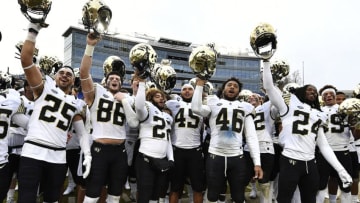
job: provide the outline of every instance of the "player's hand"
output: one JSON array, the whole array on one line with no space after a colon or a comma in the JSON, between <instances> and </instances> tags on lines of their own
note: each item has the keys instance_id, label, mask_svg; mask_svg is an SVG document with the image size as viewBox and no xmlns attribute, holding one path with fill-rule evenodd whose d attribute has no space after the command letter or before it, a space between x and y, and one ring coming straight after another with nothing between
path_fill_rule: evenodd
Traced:
<instances>
[{"instance_id":1,"label":"player's hand","mask_svg":"<svg viewBox=\"0 0 360 203\"><path fill-rule=\"evenodd\" d=\"M43 27L40 23L31 23L31 21L28 25L28 31L34 33L36 35L39 33L40 29L44 28Z\"/></svg>"},{"instance_id":2,"label":"player's hand","mask_svg":"<svg viewBox=\"0 0 360 203\"><path fill-rule=\"evenodd\" d=\"M84 157L83 166L85 166L85 171L83 173L83 177L85 180L88 175L89 175L91 167L92 157L90 154L86 154Z\"/></svg>"},{"instance_id":3,"label":"player's hand","mask_svg":"<svg viewBox=\"0 0 360 203\"><path fill-rule=\"evenodd\" d=\"M256 179L262 179L263 177L263 171L261 167L262 166L256 166L258 165L254 166L254 172L255 174L253 178Z\"/></svg>"},{"instance_id":4,"label":"player's hand","mask_svg":"<svg viewBox=\"0 0 360 203\"><path fill-rule=\"evenodd\" d=\"M93 32L89 33L88 32L87 39L87 44L93 46L94 46L101 40L101 36L100 35Z\"/></svg>"},{"instance_id":5,"label":"player's hand","mask_svg":"<svg viewBox=\"0 0 360 203\"><path fill-rule=\"evenodd\" d=\"M346 188L351 186L352 182L353 182L351 177L347 172L345 169L343 169L339 171L338 174L343 184L343 187Z\"/></svg>"}]
</instances>

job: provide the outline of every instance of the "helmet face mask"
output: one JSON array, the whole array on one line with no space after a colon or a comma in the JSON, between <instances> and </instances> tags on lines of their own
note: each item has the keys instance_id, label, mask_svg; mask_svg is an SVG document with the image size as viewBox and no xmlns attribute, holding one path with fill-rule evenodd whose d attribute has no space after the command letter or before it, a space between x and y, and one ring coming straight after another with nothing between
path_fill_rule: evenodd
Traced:
<instances>
[{"instance_id":1,"label":"helmet face mask","mask_svg":"<svg viewBox=\"0 0 360 203\"><path fill-rule=\"evenodd\" d=\"M88 30L93 29L96 34L102 34L107 32L112 16L112 12L109 7L104 4L101 0L90 0L84 5L83 10L83 16L82 20L86 30L87 28Z\"/></svg>"},{"instance_id":2,"label":"helmet face mask","mask_svg":"<svg viewBox=\"0 0 360 203\"><path fill-rule=\"evenodd\" d=\"M49 25L45 23L46 18L49 12L50 12L51 8L52 1L50 0L18 0L19 5L20 3L21 11L23 14L30 22L35 23L39 23L42 27L46 27Z\"/></svg>"},{"instance_id":3,"label":"helmet face mask","mask_svg":"<svg viewBox=\"0 0 360 203\"><path fill-rule=\"evenodd\" d=\"M250 36L250 44L256 55L261 58L265 60L267 60L271 58L275 52L277 47L277 39L276 34L274 29L270 24L266 23L260 23L259 25L255 27Z\"/></svg>"},{"instance_id":4,"label":"helmet face mask","mask_svg":"<svg viewBox=\"0 0 360 203\"><path fill-rule=\"evenodd\" d=\"M191 53L189 59L189 65L190 67L196 75L198 77L205 80L210 79L212 76L216 71L216 67L217 53L214 48L214 47L210 45L211 46L200 46L194 49Z\"/></svg>"}]
</instances>

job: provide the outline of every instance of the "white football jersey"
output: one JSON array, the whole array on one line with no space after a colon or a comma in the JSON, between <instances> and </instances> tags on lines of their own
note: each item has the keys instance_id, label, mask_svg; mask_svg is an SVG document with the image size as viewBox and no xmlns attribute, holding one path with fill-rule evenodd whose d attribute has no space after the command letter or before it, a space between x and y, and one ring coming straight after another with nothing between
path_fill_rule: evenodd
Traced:
<instances>
[{"instance_id":1,"label":"white football jersey","mask_svg":"<svg viewBox=\"0 0 360 203\"><path fill-rule=\"evenodd\" d=\"M241 102L237 100L233 101L229 101L224 99L220 99L215 96L209 96L207 100L207 104L211 110L211 113L209 119L209 125L211 129L211 136L209 149L209 153L222 156L235 156L239 155L243 153L242 147L243 143L243 134L245 119L245 117L250 115L254 113L254 107L250 104L246 102Z\"/></svg>"},{"instance_id":2,"label":"white football jersey","mask_svg":"<svg viewBox=\"0 0 360 203\"><path fill-rule=\"evenodd\" d=\"M126 139L126 131L125 127L126 121L125 113L121 102L118 102L114 97L112 93L107 90L102 86L98 84L95 84L95 98L93 103L90 108L91 118L91 122L93 130L92 135L92 139L95 140L101 138L122 139ZM131 100L129 95L129 101Z\"/></svg>"},{"instance_id":3,"label":"white football jersey","mask_svg":"<svg viewBox=\"0 0 360 203\"><path fill-rule=\"evenodd\" d=\"M8 138L8 143L9 147L15 147L9 152L12 153L21 155L22 147L19 147L23 145L25 136L27 135L27 129L21 127L12 122L11 123ZM21 97L25 110L24 114L25 114L29 119L31 115L33 110L34 102L29 100L23 95Z\"/></svg>"},{"instance_id":4,"label":"white football jersey","mask_svg":"<svg viewBox=\"0 0 360 203\"><path fill-rule=\"evenodd\" d=\"M8 143L7 136L9 133L10 126L11 120L11 116L15 114L15 113L19 111L19 108L23 108L22 102L20 98L20 95L16 90L12 89L7 89L7 90L0 92L0 164L6 163L8 160L7 161L8 155Z\"/></svg>"},{"instance_id":5,"label":"white football jersey","mask_svg":"<svg viewBox=\"0 0 360 203\"><path fill-rule=\"evenodd\" d=\"M66 163L66 154L65 150L51 150L45 147L38 146L34 144L26 143L28 141L55 148L66 148L67 136L74 116L78 114L82 115L85 113L86 105L84 101L76 98L72 95L65 94L61 89L57 87L55 81L48 76L45 76L43 92L34 102L34 108L29 121L29 127L27 136L25 138L25 142L21 155L27 157L54 163Z\"/></svg>"},{"instance_id":6,"label":"white football jersey","mask_svg":"<svg viewBox=\"0 0 360 203\"><path fill-rule=\"evenodd\" d=\"M283 150L282 154L287 157L299 160L307 161L311 160L315 158L315 153L316 139L319 126L324 124L326 121L326 117L323 113L316 109L312 108L308 105L300 101L295 95L291 94L290 99L288 112L281 117L282 123L283 128L279 135L279 143L283 146Z\"/></svg>"},{"instance_id":7,"label":"white football jersey","mask_svg":"<svg viewBox=\"0 0 360 203\"><path fill-rule=\"evenodd\" d=\"M272 106L270 101L268 101L263 104L256 107L255 109L255 113L254 122L257 135L259 143L260 151L262 153L269 153L273 154L275 153L273 143L273 138L272 140L273 135L274 125L274 119L271 114L272 110ZM249 151L247 144L243 147L245 151Z\"/></svg>"},{"instance_id":8,"label":"white football jersey","mask_svg":"<svg viewBox=\"0 0 360 203\"><path fill-rule=\"evenodd\" d=\"M196 114L192 112L191 108L191 104L180 100L170 100L166 102L166 106L171 110L174 121L174 124L171 137L172 144L177 147L186 149L190 149L198 147L201 145L201 139L200 135L201 129L203 125L203 117Z\"/></svg>"},{"instance_id":9,"label":"white football jersey","mask_svg":"<svg viewBox=\"0 0 360 203\"><path fill-rule=\"evenodd\" d=\"M324 130L327 140L331 148L335 151L344 151L349 149L348 147L350 142L350 138L353 136L350 134L350 130L348 125L342 121L342 119L338 113L337 112L339 106L340 105L336 104L335 105L328 107L330 106L324 106L322 107L322 111L326 114L327 118L327 126Z\"/></svg>"},{"instance_id":10,"label":"white football jersey","mask_svg":"<svg viewBox=\"0 0 360 203\"><path fill-rule=\"evenodd\" d=\"M169 142L171 131L171 127L173 122L173 118L169 114L159 110L159 109L150 102L146 102L145 104L149 114L146 120L140 122L140 128L139 137L141 141L139 152L140 152L149 156L157 158L163 158L167 156L167 152L170 142Z\"/></svg>"}]
</instances>

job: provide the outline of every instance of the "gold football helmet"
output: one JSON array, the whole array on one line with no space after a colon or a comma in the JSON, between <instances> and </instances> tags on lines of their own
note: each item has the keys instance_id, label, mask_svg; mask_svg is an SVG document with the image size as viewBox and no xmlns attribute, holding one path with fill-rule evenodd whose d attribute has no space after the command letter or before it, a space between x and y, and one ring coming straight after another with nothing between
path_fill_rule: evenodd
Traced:
<instances>
[{"instance_id":1,"label":"gold football helmet","mask_svg":"<svg viewBox=\"0 0 360 203\"><path fill-rule=\"evenodd\" d=\"M248 101L248 97L252 95L253 93L252 91L247 89L243 89L239 94L239 100L242 101L246 101L246 102Z\"/></svg>"},{"instance_id":2,"label":"gold football helmet","mask_svg":"<svg viewBox=\"0 0 360 203\"><path fill-rule=\"evenodd\" d=\"M277 47L277 38L276 33L274 29L270 24L266 23L261 23L255 27L250 36L250 44L256 55L261 58L265 60L267 60L271 58L275 52ZM269 50L269 45L271 45L270 49Z\"/></svg>"},{"instance_id":3,"label":"gold football helmet","mask_svg":"<svg viewBox=\"0 0 360 203\"><path fill-rule=\"evenodd\" d=\"M40 57L39 64L40 68L45 75L53 76L57 71L58 70L62 67L63 67L63 63L56 57L44 55L45 56Z\"/></svg>"},{"instance_id":4,"label":"gold football helmet","mask_svg":"<svg viewBox=\"0 0 360 203\"><path fill-rule=\"evenodd\" d=\"M116 56L110 56L104 61L103 66L104 76L106 77L109 73L114 71L118 72L121 76L121 78L123 78L125 74L125 64L123 60L120 57Z\"/></svg>"},{"instance_id":5,"label":"gold football helmet","mask_svg":"<svg viewBox=\"0 0 360 203\"><path fill-rule=\"evenodd\" d=\"M195 75L201 79L206 80L210 79L215 72L216 71L216 67L217 53L215 50L213 45L208 45L206 46L200 46L195 48L191 53L189 59L189 65L195 74Z\"/></svg>"},{"instance_id":6,"label":"gold football helmet","mask_svg":"<svg viewBox=\"0 0 360 203\"><path fill-rule=\"evenodd\" d=\"M289 74L290 67L288 63L284 60L277 60L272 63L271 64L271 71L273 79L274 82L276 83L283 79L285 77Z\"/></svg>"},{"instance_id":7,"label":"gold football helmet","mask_svg":"<svg viewBox=\"0 0 360 203\"><path fill-rule=\"evenodd\" d=\"M154 82L150 81L146 81L146 85L145 83L146 86L145 87L146 91L152 88L157 88L156 84Z\"/></svg>"},{"instance_id":8,"label":"gold football helmet","mask_svg":"<svg viewBox=\"0 0 360 203\"><path fill-rule=\"evenodd\" d=\"M45 21L47 16L51 8L52 1L50 0L18 0L19 5L20 3L21 11L23 14L30 22L35 23L39 23L42 27L46 27L49 25L45 23Z\"/></svg>"},{"instance_id":9,"label":"gold football helmet","mask_svg":"<svg viewBox=\"0 0 360 203\"><path fill-rule=\"evenodd\" d=\"M86 30L87 28L88 30L93 29L96 34L102 34L107 32L112 16L112 12L109 7L104 4L101 0L89 0L83 7L83 16L82 20Z\"/></svg>"},{"instance_id":10,"label":"gold football helmet","mask_svg":"<svg viewBox=\"0 0 360 203\"><path fill-rule=\"evenodd\" d=\"M145 78L149 75L149 71L153 68L157 60L157 55L155 51L152 47L151 45L144 43L139 43L134 46L130 51L129 56L130 62L133 67L136 71L138 71L140 77L144 77Z\"/></svg>"},{"instance_id":11,"label":"gold football helmet","mask_svg":"<svg viewBox=\"0 0 360 203\"><path fill-rule=\"evenodd\" d=\"M360 112L360 99L354 98L347 98L349 99L345 99L339 106L338 112L341 114L352 115L359 114Z\"/></svg>"},{"instance_id":12,"label":"gold football helmet","mask_svg":"<svg viewBox=\"0 0 360 203\"><path fill-rule=\"evenodd\" d=\"M354 127L358 129L360 129L360 99L356 98L349 98L347 99L346 99L339 105L338 112L342 117L343 119L346 118L349 125Z\"/></svg>"},{"instance_id":13,"label":"gold football helmet","mask_svg":"<svg viewBox=\"0 0 360 203\"><path fill-rule=\"evenodd\" d=\"M300 86L299 84L295 83L289 83L285 85L282 90L283 94L293 93L295 89L299 88Z\"/></svg>"},{"instance_id":14,"label":"gold football helmet","mask_svg":"<svg viewBox=\"0 0 360 203\"><path fill-rule=\"evenodd\" d=\"M214 88L211 82L207 81L204 85L203 90L203 92L209 94L207 95L212 95L214 90ZM189 84L193 86L194 90L196 86L196 78L192 78L191 80L190 78Z\"/></svg>"},{"instance_id":15,"label":"gold football helmet","mask_svg":"<svg viewBox=\"0 0 360 203\"><path fill-rule=\"evenodd\" d=\"M15 57L16 59L20 59L21 51L24 43L23 41L19 41L15 46L18 52L15 52ZM39 49L35 47L34 51L33 62L34 63L36 64L38 61L38 55Z\"/></svg>"},{"instance_id":16,"label":"gold football helmet","mask_svg":"<svg viewBox=\"0 0 360 203\"><path fill-rule=\"evenodd\" d=\"M360 99L360 84L358 84L353 91L353 97Z\"/></svg>"},{"instance_id":17,"label":"gold football helmet","mask_svg":"<svg viewBox=\"0 0 360 203\"><path fill-rule=\"evenodd\" d=\"M155 80L155 82L161 90L167 93L170 93L175 86L176 84L176 74L175 70L171 67L171 61L167 60L162 60L161 63L161 67L157 70Z\"/></svg>"}]
</instances>

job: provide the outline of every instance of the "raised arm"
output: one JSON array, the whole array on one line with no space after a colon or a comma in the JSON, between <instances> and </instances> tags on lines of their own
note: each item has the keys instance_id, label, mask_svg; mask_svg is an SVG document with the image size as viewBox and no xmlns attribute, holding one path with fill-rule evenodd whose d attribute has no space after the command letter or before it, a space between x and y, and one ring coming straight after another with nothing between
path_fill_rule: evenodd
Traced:
<instances>
[{"instance_id":1,"label":"raised arm","mask_svg":"<svg viewBox=\"0 0 360 203\"><path fill-rule=\"evenodd\" d=\"M28 27L28 33L22 48L21 51L21 63L28 82L33 91L34 97L35 98L37 98L42 93L44 86L41 72L39 68L33 63L33 58L35 47L36 39L39 32L42 27L38 24L32 23L30 23Z\"/></svg>"},{"instance_id":2,"label":"raised arm","mask_svg":"<svg viewBox=\"0 0 360 203\"><path fill-rule=\"evenodd\" d=\"M270 66L270 62L266 61L264 61L263 80L264 89L266 90L267 95L268 95L271 102L278 110L280 115L284 115L288 110L288 108L282 97L281 93L277 90L273 83L272 75L271 73Z\"/></svg>"},{"instance_id":3,"label":"raised arm","mask_svg":"<svg viewBox=\"0 0 360 203\"><path fill-rule=\"evenodd\" d=\"M144 81L140 81L139 84L138 91L135 98L135 109L138 120L141 122L147 119L149 113L146 108L145 103L145 83Z\"/></svg>"},{"instance_id":4,"label":"raised arm","mask_svg":"<svg viewBox=\"0 0 360 203\"><path fill-rule=\"evenodd\" d=\"M98 43L99 39L95 37L94 37L92 33L87 34L87 43L80 67L80 78L82 90L84 97L85 102L90 106L93 102L95 97L94 87L94 84L90 73L90 69L92 65L92 58L95 46Z\"/></svg>"},{"instance_id":5,"label":"raised arm","mask_svg":"<svg viewBox=\"0 0 360 203\"><path fill-rule=\"evenodd\" d=\"M206 105L203 105L202 103L203 87L206 82L205 80L197 79L196 87L194 93L191 104L192 111L195 113L204 117L207 117L211 112L210 108Z\"/></svg>"}]
</instances>

